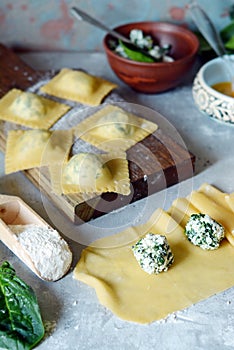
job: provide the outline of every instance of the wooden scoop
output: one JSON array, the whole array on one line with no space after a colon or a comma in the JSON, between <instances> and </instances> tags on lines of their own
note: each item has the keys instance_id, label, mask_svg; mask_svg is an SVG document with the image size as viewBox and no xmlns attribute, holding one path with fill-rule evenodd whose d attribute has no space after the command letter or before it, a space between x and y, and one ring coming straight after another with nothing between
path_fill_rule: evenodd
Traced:
<instances>
[{"instance_id":1,"label":"wooden scoop","mask_svg":"<svg viewBox=\"0 0 234 350\"><path fill-rule=\"evenodd\" d=\"M26 249L22 246L17 238L17 234L16 234L10 229L9 225L29 225L31 224L47 228L51 228L46 221L45 221L24 202L21 198L14 196L4 195L0 195L0 238L3 243L17 256L39 277L45 280L49 280L42 277L40 273L35 266L33 262ZM64 274L67 272L66 270Z\"/></svg>"}]
</instances>

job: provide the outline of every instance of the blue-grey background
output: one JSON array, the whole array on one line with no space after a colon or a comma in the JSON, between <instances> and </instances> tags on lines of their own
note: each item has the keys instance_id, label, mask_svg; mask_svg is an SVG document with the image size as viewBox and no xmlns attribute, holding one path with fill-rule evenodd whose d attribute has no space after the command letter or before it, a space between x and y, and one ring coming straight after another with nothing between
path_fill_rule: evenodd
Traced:
<instances>
[{"instance_id":1,"label":"blue-grey background","mask_svg":"<svg viewBox=\"0 0 234 350\"><path fill-rule=\"evenodd\" d=\"M86 23L76 21L70 14L69 10L72 6L76 6L80 8L104 22L111 27L134 21L163 20L181 24L190 27L194 29L191 18L186 11L189 0L183 0L111 0L35 0L0 0L0 41L10 47L33 50L43 50L102 51L102 41L104 34L101 30L97 29ZM229 22L229 14L230 6L234 4L234 0L198 0L198 2L207 12L217 28L221 28Z\"/></svg>"}]
</instances>

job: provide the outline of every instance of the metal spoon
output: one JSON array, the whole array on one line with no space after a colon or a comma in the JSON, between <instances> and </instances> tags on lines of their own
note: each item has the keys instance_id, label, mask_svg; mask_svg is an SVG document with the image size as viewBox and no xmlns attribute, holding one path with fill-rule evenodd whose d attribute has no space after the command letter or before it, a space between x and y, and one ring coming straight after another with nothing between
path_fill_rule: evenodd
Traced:
<instances>
[{"instance_id":1,"label":"metal spoon","mask_svg":"<svg viewBox=\"0 0 234 350\"><path fill-rule=\"evenodd\" d=\"M89 15L76 7L72 7L70 11L73 16L78 20L87 22L100 29L101 29L110 34L114 37L120 40L134 48L139 52L149 57L155 61L156 61L156 59L146 51L134 43L129 39L120 33L114 30L109 28L104 24Z\"/></svg>"},{"instance_id":2,"label":"metal spoon","mask_svg":"<svg viewBox=\"0 0 234 350\"><path fill-rule=\"evenodd\" d=\"M192 1L188 6L188 10L189 10L193 20L199 30L218 56L223 59L226 66L231 77L232 89L234 92L234 63L232 59L225 49L224 45L219 33L216 29L209 17L203 9L198 5L196 1Z\"/></svg>"}]
</instances>

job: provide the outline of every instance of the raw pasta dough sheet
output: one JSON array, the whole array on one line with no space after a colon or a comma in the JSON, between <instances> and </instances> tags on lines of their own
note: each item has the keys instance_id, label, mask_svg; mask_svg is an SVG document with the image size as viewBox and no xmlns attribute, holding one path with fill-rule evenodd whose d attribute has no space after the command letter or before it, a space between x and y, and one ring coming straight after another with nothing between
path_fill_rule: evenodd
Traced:
<instances>
[{"instance_id":1,"label":"raw pasta dough sheet","mask_svg":"<svg viewBox=\"0 0 234 350\"><path fill-rule=\"evenodd\" d=\"M189 242L184 233L184 227L180 225L166 212L158 208L146 224L136 227L131 227L120 233L98 240L84 250L74 272L75 278L95 288L99 301L114 313L122 319L140 323L147 323L164 318L169 314L188 307L195 303L234 286L234 247L225 238L217 250L209 251L203 250ZM168 270L157 275L149 275L140 268L130 247L148 232L166 235L175 259L174 263ZM222 217L222 211L225 207L226 202L223 206L219 205L220 217ZM223 201L228 200L232 196L222 194ZM214 194L211 193L212 200L221 199L216 196L214 190ZM207 187L203 186L200 190L204 193ZM186 215L186 210L182 213L181 218ZM223 214L223 219L226 226L228 225Z\"/></svg>"}]
</instances>

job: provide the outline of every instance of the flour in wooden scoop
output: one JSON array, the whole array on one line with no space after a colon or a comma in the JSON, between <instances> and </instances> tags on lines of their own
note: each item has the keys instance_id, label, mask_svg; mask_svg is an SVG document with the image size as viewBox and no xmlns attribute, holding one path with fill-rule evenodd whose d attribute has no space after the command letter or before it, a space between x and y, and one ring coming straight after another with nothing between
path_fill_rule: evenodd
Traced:
<instances>
[{"instance_id":1,"label":"flour in wooden scoop","mask_svg":"<svg viewBox=\"0 0 234 350\"><path fill-rule=\"evenodd\" d=\"M16 234L19 242L23 248L27 253L29 255L40 275L42 279L53 281L57 280L63 276L69 269L71 264L72 258L72 254L66 241L61 237L57 231L51 228L44 226L40 226L31 224L29 225L8 225L12 232Z\"/></svg>"}]
</instances>

